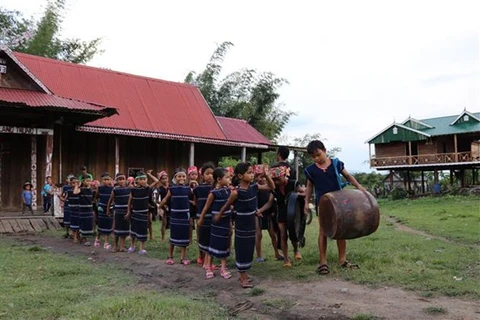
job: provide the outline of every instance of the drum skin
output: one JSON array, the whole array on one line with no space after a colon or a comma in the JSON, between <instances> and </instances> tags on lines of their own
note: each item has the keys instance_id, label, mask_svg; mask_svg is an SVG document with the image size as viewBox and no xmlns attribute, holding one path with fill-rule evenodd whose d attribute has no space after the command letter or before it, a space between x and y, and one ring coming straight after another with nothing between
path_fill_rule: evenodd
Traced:
<instances>
[{"instance_id":1,"label":"drum skin","mask_svg":"<svg viewBox=\"0 0 480 320\"><path fill-rule=\"evenodd\" d=\"M352 189L345 189L324 194L320 199L318 210L319 213L320 225L327 237L334 239L353 239L369 235L376 231L379 225L380 217L379 208L376 200L369 192Z\"/></svg>"}]
</instances>

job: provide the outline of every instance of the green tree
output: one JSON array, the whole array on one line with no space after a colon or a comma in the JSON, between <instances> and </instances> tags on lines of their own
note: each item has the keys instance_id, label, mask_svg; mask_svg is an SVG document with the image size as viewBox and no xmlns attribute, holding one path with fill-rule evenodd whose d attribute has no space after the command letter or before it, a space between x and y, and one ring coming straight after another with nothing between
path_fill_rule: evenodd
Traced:
<instances>
[{"instance_id":1,"label":"green tree","mask_svg":"<svg viewBox=\"0 0 480 320\"><path fill-rule=\"evenodd\" d=\"M49 1L45 10L41 18L37 21L32 18L26 19L21 12L0 8L0 28L4 44L14 51L22 52L45 57L57 59L74 63L85 63L92 59L95 55L101 53L99 47L101 43L101 39L99 38L88 41L83 41L77 38L67 39L60 39L59 34L61 30L61 25L65 8L65 0L57 0L53 1Z\"/></svg>"},{"instance_id":2,"label":"green tree","mask_svg":"<svg viewBox=\"0 0 480 320\"><path fill-rule=\"evenodd\" d=\"M186 82L197 86L215 115L244 119L251 125L268 138L273 141L279 136L294 112L283 110L276 102L280 96L278 89L288 83L286 79L280 78L269 72L261 72L251 69L243 69L232 73L221 79L222 64L229 49L234 45L230 42L223 42L216 48L204 70L199 73L189 72L185 79Z\"/></svg>"}]
</instances>

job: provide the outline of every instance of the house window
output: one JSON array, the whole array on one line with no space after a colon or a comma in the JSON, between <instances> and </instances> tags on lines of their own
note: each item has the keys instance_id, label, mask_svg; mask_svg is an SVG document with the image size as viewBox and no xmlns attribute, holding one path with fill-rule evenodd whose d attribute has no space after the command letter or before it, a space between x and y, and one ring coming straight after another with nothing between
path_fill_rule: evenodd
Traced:
<instances>
[{"instance_id":1,"label":"house window","mask_svg":"<svg viewBox=\"0 0 480 320\"><path fill-rule=\"evenodd\" d=\"M463 119L465 122L469 121L469 117L466 113L463 118Z\"/></svg>"},{"instance_id":2,"label":"house window","mask_svg":"<svg viewBox=\"0 0 480 320\"><path fill-rule=\"evenodd\" d=\"M393 133L394 135L398 134L398 128L397 127L393 127Z\"/></svg>"}]
</instances>

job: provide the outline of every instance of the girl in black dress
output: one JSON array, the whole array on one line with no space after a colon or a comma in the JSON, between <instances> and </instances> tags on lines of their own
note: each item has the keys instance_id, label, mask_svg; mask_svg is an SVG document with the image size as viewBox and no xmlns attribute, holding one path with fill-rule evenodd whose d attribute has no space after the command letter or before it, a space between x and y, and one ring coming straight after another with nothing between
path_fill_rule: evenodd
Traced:
<instances>
[{"instance_id":1,"label":"girl in black dress","mask_svg":"<svg viewBox=\"0 0 480 320\"><path fill-rule=\"evenodd\" d=\"M110 209L113 202L114 206L114 235L115 239L114 252L120 251L121 252L126 252L125 241L130 232L130 223L126 216L128 209L128 204L131 192L131 188L126 185L126 176L119 172L116 176L116 187L112 191L107 207L107 215L110 216L111 214Z\"/></svg>"}]
</instances>

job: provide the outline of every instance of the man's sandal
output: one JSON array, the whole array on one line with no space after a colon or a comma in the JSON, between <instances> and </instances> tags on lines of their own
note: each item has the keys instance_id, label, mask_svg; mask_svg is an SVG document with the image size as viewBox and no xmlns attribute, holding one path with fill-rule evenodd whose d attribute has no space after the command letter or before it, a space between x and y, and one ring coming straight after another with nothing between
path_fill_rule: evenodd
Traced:
<instances>
[{"instance_id":1,"label":"man's sandal","mask_svg":"<svg viewBox=\"0 0 480 320\"><path fill-rule=\"evenodd\" d=\"M345 261L342 265L341 263L341 268L348 269L359 269L359 268L358 264L353 264L348 261Z\"/></svg>"},{"instance_id":2,"label":"man's sandal","mask_svg":"<svg viewBox=\"0 0 480 320\"><path fill-rule=\"evenodd\" d=\"M326 275L330 273L329 266L326 264L322 264L317 267L316 272L320 275Z\"/></svg>"}]
</instances>

